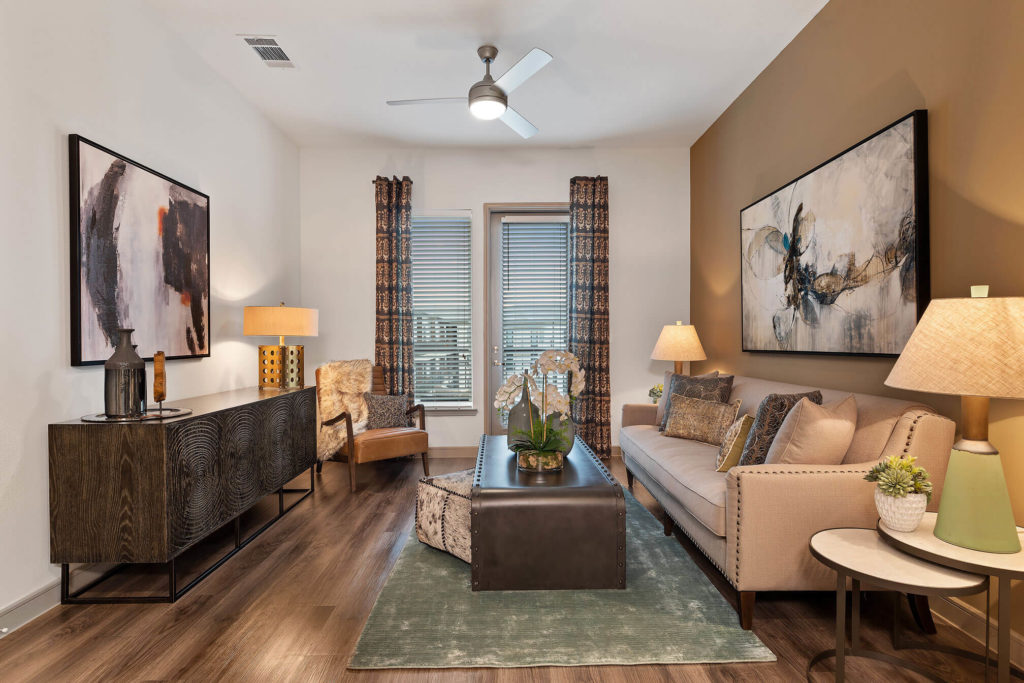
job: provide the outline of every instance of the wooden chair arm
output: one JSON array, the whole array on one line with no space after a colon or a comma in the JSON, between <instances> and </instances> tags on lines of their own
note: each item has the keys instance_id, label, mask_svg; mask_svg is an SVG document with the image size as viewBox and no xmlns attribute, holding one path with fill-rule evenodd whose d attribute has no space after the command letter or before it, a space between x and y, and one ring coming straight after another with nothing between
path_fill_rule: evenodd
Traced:
<instances>
[{"instance_id":1,"label":"wooden chair arm","mask_svg":"<svg viewBox=\"0 0 1024 683\"><path fill-rule=\"evenodd\" d=\"M406 416L409 417L416 413L418 414L419 422L419 429L425 431L425 407L421 404L417 404L412 407L406 412Z\"/></svg>"},{"instance_id":2,"label":"wooden chair arm","mask_svg":"<svg viewBox=\"0 0 1024 683\"><path fill-rule=\"evenodd\" d=\"M333 418L326 420L322 421L321 426L332 426L338 423L343 420L346 420L351 425L351 416L346 410L341 413Z\"/></svg>"},{"instance_id":3,"label":"wooden chair arm","mask_svg":"<svg viewBox=\"0 0 1024 683\"><path fill-rule=\"evenodd\" d=\"M347 440L340 452L350 456L352 455L354 446L354 430L351 416L346 410L333 418L322 422L320 426L332 426L343 420L345 421Z\"/></svg>"}]
</instances>

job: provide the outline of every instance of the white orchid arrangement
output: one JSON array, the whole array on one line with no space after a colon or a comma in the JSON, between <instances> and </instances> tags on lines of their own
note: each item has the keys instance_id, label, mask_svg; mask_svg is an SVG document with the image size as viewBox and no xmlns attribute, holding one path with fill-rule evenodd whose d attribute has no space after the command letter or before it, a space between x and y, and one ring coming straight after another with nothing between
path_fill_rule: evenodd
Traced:
<instances>
[{"instance_id":1,"label":"white orchid arrangement","mask_svg":"<svg viewBox=\"0 0 1024 683\"><path fill-rule=\"evenodd\" d=\"M568 416L573 401L585 389L585 376L575 355L567 351L549 350L543 352L525 372L511 375L495 394L494 406L500 411L506 411L517 403L525 383L529 389L532 403L546 416L556 412ZM563 374L572 372L568 395L563 395L557 385L547 381L549 374ZM538 390L538 378L542 382Z\"/></svg>"},{"instance_id":2,"label":"white orchid arrangement","mask_svg":"<svg viewBox=\"0 0 1024 683\"><path fill-rule=\"evenodd\" d=\"M520 429L523 439L511 446L515 450L533 450L542 452L567 449L566 430L558 415L569 418L572 401L585 389L585 378L577 357L568 351L549 350L542 353L526 371L512 375L496 393L494 404L500 413L509 410L517 403L525 385L530 391L531 403L538 408L540 419L534 421L533 412L529 411L529 433ZM572 374L567 396L562 393L556 384L548 382L548 374Z\"/></svg>"}]
</instances>

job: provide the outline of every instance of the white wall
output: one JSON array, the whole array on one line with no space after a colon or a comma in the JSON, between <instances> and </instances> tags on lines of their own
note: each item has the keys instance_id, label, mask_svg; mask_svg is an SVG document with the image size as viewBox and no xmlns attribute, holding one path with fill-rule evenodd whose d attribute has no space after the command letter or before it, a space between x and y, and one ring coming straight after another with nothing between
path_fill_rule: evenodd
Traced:
<instances>
[{"instance_id":1,"label":"white wall","mask_svg":"<svg viewBox=\"0 0 1024 683\"><path fill-rule=\"evenodd\" d=\"M301 154L301 285L304 305L320 308L320 337L306 340L307 371L328 359L373 358L375 253L373 178L377 175L408 175L413 181L413 210L470 209L473 215L474 293L474 387L477 415L428 418L431 446L474 446L484 429L484 414L490 399L483 395L482 356L485 352L484 313L486 292L481 267L484 257L483 203L538 202L568 202L569 179L575 175L608 175L610 199L610 255L611 367L613 443L617 443L621 404L647 400L647 391L670 365L648 359L662 324L678 319L689 320L689 158L687 149L542 149L525 144L514 149L302 149Z\"/></svg>"},{"instance_id":2,"label":"white wall","mask_svg":"<svg viewBox=\"0 0 1024 683\"><path fill-rule=\"evenodd\" d=\"M46 424L102 409L102 368L70 368L69 333L69 235L67 134L79 133L211 195L212 357L201 361L173 361L168 364L169 396L184 397L255 383L255 343L240 336L242 304L298 300L298 151L294 145L133 0L90 0L86 2L3 2L0 6L0 285L4 328L0 338L3 385L0 404L0 611L55 582L60 570L49 562Z\"/></svg>"}]
</instances>

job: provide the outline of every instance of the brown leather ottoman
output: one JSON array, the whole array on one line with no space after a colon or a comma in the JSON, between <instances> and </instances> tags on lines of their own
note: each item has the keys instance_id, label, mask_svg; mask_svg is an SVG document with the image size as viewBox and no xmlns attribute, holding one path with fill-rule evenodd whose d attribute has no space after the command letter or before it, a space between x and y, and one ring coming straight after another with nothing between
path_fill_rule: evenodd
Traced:
<instances>
[{"instance_id":1,"label":"brown leather ottoman","mask_svg":"<svg viewBox=\"0 0 1024 683\"><path fill-rule=\"evenodd\" d=\"M625 501L621 487L602 463L581 440L576 439L562 472L542 475L519 471L504 436L482 436L471 495L472 590L624 589L626 565L625 528Z\"/></svg>"}]
</instances>

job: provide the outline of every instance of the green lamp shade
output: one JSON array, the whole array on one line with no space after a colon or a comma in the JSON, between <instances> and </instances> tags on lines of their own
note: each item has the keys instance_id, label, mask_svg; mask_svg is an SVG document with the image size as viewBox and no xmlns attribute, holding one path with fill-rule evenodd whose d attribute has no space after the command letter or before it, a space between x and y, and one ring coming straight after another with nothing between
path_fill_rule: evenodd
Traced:
<instances>
[{"instance_id":1,"label":"green lamp shade","mask_svg":"<svg viewBox=\"0 0 1024 683\"><path fill-rule=\"evenodd\" d=\"M1012 508L999 454L978 454L954 449L950 456L934 531L935 536L951 544L979 551L997 553L1015 553L1021 550Z\"/></svg>"}]
</instances>

